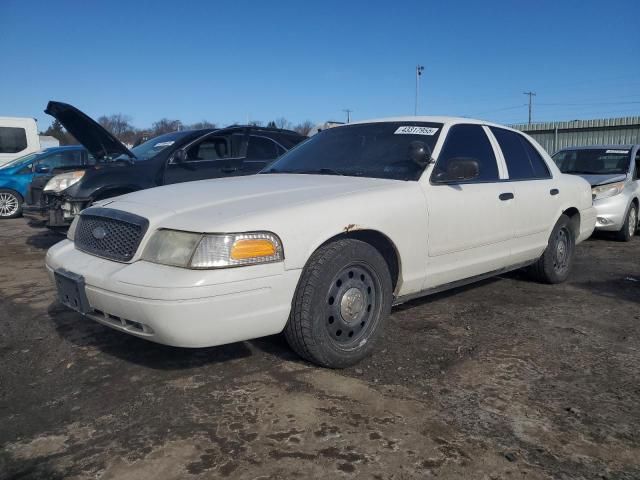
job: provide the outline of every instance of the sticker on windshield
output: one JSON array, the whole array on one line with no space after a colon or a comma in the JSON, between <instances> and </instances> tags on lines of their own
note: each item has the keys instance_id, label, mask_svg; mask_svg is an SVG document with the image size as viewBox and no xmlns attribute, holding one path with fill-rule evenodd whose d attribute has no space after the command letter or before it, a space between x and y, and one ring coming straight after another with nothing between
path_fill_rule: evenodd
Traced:
<instances>
[{"instance_id":1,"label":"sticker on windshield","mask_svg":"<svg viewBox=\"0 0 640 480\"><path fill-rule=\"evenodd\" d=\"M411 126L400 126L393 134L402 134L423 135L432 136L438 132L438 128L429 127Z\"/></svg>"},{"instance_id":2,"label":"sticker on windshield","mask_svg":"<svg viewBox=\"0 0 640 480\"><path fill-rule=\"evenodd\" d=\"M627 154L630 152L627 150L606 150L605 154Z\"/></svg>"},{"instance_id":3,"label":"sticker on windshield","mask_svg":"<svg viewBox=\"0 0 640 480\"><path fill-rule=\"evenodd\" d=\"M163 147L167 147L172 145L176 142L174 141L167 141L163 142L155 143L154 148Z\"/></svg>"}]
</instances>

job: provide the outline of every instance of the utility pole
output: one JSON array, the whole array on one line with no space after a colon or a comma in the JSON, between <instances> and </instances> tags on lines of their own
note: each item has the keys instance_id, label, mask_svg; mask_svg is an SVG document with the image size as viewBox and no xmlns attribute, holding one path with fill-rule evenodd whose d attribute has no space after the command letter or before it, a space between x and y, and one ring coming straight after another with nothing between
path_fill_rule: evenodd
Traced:
<instances>
[{"instance_id":1,"label":"utility pole","mask_svg":"<svg viewBox=\"0 0 640 480\"><path fill-rule=\"evenodd\" d=\"M528 109L528 125L531 125L532 121L532 97L537 95L536 94L535 92L528 91L530 92L524 92L522 93L529 96Z\"/></svg>"},{"instance_id":2,"label":"utility pole","mask_svg":"<svg viewBox=\"0 0 640 480\"><path fill-rule=\"evenodd\" d=\"M350 122L351 117L351 113L354 111L350 109L343 109L343 113L344 111L347 115L347 122L345 123L349 124Z\"/></svg>"},{"instance_id":3,"label":"utility pole","mask_svg":"<svg viewBox=\"0 0 640 480\"><path fill-rule=\"evenodd\" d=\"M416 65L416 83L415 98L415 102L414 115L416 115L417 117L418 111L419 88L419 86L420 77L421 77L424 70L424 66L418 65Z\"/></svg>"}]
</instances>

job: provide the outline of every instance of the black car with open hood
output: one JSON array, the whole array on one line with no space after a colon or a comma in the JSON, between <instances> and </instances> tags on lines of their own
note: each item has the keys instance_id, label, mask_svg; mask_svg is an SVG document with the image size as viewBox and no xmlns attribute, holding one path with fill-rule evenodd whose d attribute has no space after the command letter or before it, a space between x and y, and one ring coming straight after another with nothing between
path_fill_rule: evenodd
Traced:
<instances>
[{"instance_id":1,"label":"black car with open hood","mask_svg":"<svg viewBox=\"0 0 640 480\"><path fill-rule=\"evenodd\" d=\"M96 201L161 185L213 178L253 174L258 172L282 154L306 138L293 131L253 126L233 126L221 129L184 130L167 133L153 138L130 149L94 120L73 106L65 103L50 101L45 111L59 121L91 154L96 160L95 164L51 178L46 185L34 185L27 196L27 203L24 208L24 215L33 219L45 220L48 227L67 227L79 212Z\"/></svg>"}]
</instances>

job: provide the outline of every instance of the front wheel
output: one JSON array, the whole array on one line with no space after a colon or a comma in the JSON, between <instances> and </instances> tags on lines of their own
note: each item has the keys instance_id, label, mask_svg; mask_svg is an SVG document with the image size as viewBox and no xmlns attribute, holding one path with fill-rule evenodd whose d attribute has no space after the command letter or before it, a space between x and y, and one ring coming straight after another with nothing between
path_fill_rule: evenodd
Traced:
<instances>
[{"instance_id":1,"label":"front wheel","mask_svg":"<svg viewBox=\"0 0 640 480\"><path fill-rule=\"evenodd\" d=\"M18 193L11 190L0 189L0 218L4 219L15 218L20 216L22 212L22 198Z\"/></svg>"},{"instance_id":2,"label":"front wheel","mask_svg":"<svg viewBox=\"0 0 640 480\"><path fill-rule=\"evenodd\" d=\"M575 249L575 236L571 225L571 221L569 217L565 215L561 215L554 228L549 239L547 247L541 257L531 266L529 270L533 277L540 282L552 284L564 282L567 278L572 268Z\"/></svg>"},{"instance_id":3,"label":"front wheel","mask_svg":"<svg viewBox=\"0 0 640 480\"><path fill-rule=\"evenodd\" d=\"M616 235L617 239L621 241L627 242L631 240L635 234L637 228L638 222L638 210L635 204L632 203L630 207L624 224L621 230Z\"/></svg>"},{"instance_id":4,"label":"front wheel","mask_svg":"<svg viewBox=\"0 0 640 480\"><path fill-rule=\"evenodd\" d=\"M321 366L332 368L342 368L355 364L370 354L382 332L383 326L391 310L392 298L392 281L387 264L380 252L368 243L352 239L342 239L319 248L311 257L302 274L295 294L289 319L284 332L289 345L302 357Z\"/></svg>"}]
</instances>

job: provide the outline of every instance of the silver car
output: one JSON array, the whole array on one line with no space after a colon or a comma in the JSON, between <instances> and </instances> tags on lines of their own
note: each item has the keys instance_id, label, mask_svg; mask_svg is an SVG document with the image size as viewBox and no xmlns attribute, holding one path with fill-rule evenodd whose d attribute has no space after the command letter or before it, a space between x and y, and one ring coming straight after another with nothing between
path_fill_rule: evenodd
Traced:
<instances>
[{"instance_id":1,"label":"silver car","mask_svg":"<svg viewBox=\"0 0 640 480\"><path fill-rule=\"evenodd\" d=\"M587 180L592 186L593 203L597 213L596 229L615 232L618 239L624 241L630 241L638 228L638 215L640 204L640 145L606 145L575 147L570 147L559 151L553 155L553 159L563 173L578 175Z\"/></svg>"}]
</instances>

